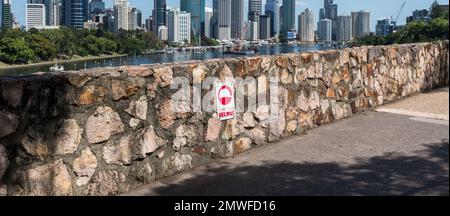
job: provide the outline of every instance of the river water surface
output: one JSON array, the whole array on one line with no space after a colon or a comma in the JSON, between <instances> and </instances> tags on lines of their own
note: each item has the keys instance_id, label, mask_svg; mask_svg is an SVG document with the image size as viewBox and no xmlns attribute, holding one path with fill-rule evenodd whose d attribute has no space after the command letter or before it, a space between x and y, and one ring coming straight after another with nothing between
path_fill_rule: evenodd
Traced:
<instances>
[{"instance_id":1,"label":"river water surface","mask_svg":"<svg viewBox=\"0 0 450 216\"><path fill-rule=\"evenodd\" d=\"M211 52L193 53L165 53L142 55L117 57L95 60L87 60L83 61L62 63L65 70L78 70L99 67L113 67L125 65L135 65L159 63L165 63L195 60L204 60L218 58L226 58L237 57L237 55L233 55L223 54L222 51L209 51ZM277 45L268 45L259 47L259 51L256 55L274 55L284 53L306 52L330 49L331 47L314 44L310 45L300 44L279 44ZM40 72L49 72L50 65L34 65L36 66L31 66L12 68L4 68L0 69L0 76L12 76L25 75Z\"/></svg>"}]
</instances>

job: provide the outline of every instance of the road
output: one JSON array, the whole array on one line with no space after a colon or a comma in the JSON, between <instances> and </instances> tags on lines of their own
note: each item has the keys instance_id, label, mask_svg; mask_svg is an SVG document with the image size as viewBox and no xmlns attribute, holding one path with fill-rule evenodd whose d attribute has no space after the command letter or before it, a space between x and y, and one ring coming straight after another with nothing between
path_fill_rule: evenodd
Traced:
<instances>
[{"instance_id":1,"label":"road","mask_svg":"<svg viewBox=\"0 0 450 216\"><path fill-rule=\"evenodd\" d=\"M391 104L387 110L372 111L311 130L305 135L292 137L282 141L257 148L228 159L216 161L209 165L167 178L162 179L144 187L123 195L131 196L154 195L211 195L215 196L232 195L341 195L449 195L449 154L448 87L425 95L428 100L421 100L414 97L401 101L397 108ZM447 109L417 109L424 106L417 103L438 104L445 106L440 100L444 100ZM442 92L444 96L434 97ZM423 117L424 112L430 114Z\"/></svg>"}]
</instances>

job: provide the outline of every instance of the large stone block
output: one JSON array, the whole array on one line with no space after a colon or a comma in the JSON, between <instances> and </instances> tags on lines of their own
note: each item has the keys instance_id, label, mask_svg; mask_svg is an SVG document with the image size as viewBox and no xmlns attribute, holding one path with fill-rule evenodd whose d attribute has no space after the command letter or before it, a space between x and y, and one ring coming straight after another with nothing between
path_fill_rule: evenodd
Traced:
<instances>
[{"instance_id":1,"label":"large stone block","mask_svg":"<svg viewBox=\"0 0 450 216\"><path fill-rule=\"evenodd\" d=\"M19 116L10 112L4 110L0 110L0 126L1 124L0 131L0 138L3 137L4 137L16 131L19 125Z\"/></svg>"},{"instance_id":2,"label":"large stone block","mask_svg":"<svg viewBox=\"0 0 450 216\"><path fill-rule=\"evenodd\" d=\"M192 157L189 155L177 153L175 153L175 155L168 158L164 160L162 167L164 171L164 176L170 176L181 171L183 171L189 169L193 167L192 162Z\"/></svg>"},{"instance_id":3,"label":"large stone block","mask_svg":"<svg viewBox=\"0 0 450 216\"><path fill-rule=\"evenodd\" d=\"M154 75L155 79L161 88L162 87L166 87L170 85L173 79L173 72L171 67L170 66L167 66L163 67L154 69Z\"/></svg>"},{"instance_id":4,"label":"large stone block","mask_svg":"<svg viewBox=\"0 0 450 216\"><path fill-rule=\"evenodd\" d=\"M131 101L128 108L124 111L131 115L141 120L145 120L147 119L148 105L148 100L146 96L142 96L136 101Z\"/></svg>"},{"instance_id":5,"label":"large stone block","mask_svg":"<svg viewBox=\"0 0 450 216\"><path fill-rule=\"evenodd\" d=\"M138 132L135 139L132 150L133 152L133 157L137 159L144 159L147 155L152 153L156 151L157 149L165 144L156 134L153 126L150 126Z\"/></svg>"},{"instance_id":6,"label":"large stone block","mask_svg":"<svg viewBox=\"0 0 450 216\"><path fill-rule=\"evenodd\" d=\"M9 161L7 152L5 147L0 142L0 181L1 181L3 176L7 169L9 165Z\"/></svg>"},{"instance_id":7,"label":"large stone block","mask_svg":"<svg viewBox=\"0 0 450 216\"><path fill-rule=\"evenodd\" d=\"M209 119L205 136L205 141L215 141L218 139L222 125L222 122L217 119L216 117L213 117Z\"/></svg>"},{"instance_id":8,"label":"large stone block","mask_svg":"<svg viewBox=\"0 0 450 216\"><path fill-rule=\"evenodd\" d=\"M77 149L81 139L82 131L82 130L78 125L75 119L67 119L62 121L61 125L56 135L55 148L55 154L61 155L74 153Z\"/></svg>"},{"instance_id":9,"label":"large stone block","mask_svg":"<svg viewBox=\"0 0 450 216\"><path fill-rule=\"evenodd\" d=\"M124 132L124 125L118 113L117 113L110 107L98 107L93 115L90 116L86 122L85 131L88 142L92 144L97 143L103 142L109 140L112 135L118 134Z\"/></svg>"},{"instance_id":10,"label":"large stone block","mask_svg":"<svg viewBox=\"0 0 450 216\"><path fill-rule=\"evenodd\" d=\"M18 107L21 104L24 90L24 81L17 79L12 79L10 80L4 80L6 81L0 83L0 95L3 99L8 105L14 108Z\"/></svg>"},{"instance_id":11,"label":"large stone block","mask_svg":"<svg viewBox=\"0 0 450 216\"><path fill-rule=\"evenodd\" d=\"M80 156L76 158L73 162L73 170L76 176L76 185L78 186L82 186L87 184L91 179L97 168L97 160L96 156L92 153L91 149L88 147L82 151Z\"/></svg>"}]
</instances>

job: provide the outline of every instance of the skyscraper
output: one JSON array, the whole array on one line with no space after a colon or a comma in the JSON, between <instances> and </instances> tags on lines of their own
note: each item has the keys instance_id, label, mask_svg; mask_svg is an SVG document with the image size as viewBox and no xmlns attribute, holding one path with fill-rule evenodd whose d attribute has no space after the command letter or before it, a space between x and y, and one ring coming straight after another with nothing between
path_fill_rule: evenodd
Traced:
<instances>
[{"instance_id":1,"label":"skyscraper","mask_svg":"<svg viewBox=\"0 0 450 216\"><path fill-rule=\"evenodd\" d=\"M167 28L168 26L168 40L171 42L177 43L184 44L185 42L190 43L191 39L191 14L187 12L178 10L172 10L168 12Z\"/></svg>"},{"instance_id":2,"label":"skyscraper","mask_svg":"<svg viewBox=\"0 0 450 216\"><path fill-rule=\"evenodd\" d=\"M28 0L27 3L34 4L44 4L45 8L45 25L50 26L58 26L60 23L60 14L61 0Z\"/></svg>"},{"instance_id":3,"label":"skyscraper","mask_svg":"<svg viewBox=\"0 0 450 216\"><path fill-rule=\"evenodd\" d=\"M91 0L89 7L91 13L99 13L105 10L105 2L102 0Z\"/></svg>"},{"instance_id":4,"label":"skyscraper","mask_svg":"<svg viewBox=\"0 0 450 216\"><path fill-rule=\"evenodd\" d=\"M282 29L281 27L282 32L286 33L289 31L295 30L295 0L283 0L283 4L281 12L282 22Z\"/></svg>"},{"instance_id":5,"label":"skyscraper","mask_svg":"<svg viewBox=\"0 0 450 216\"><path fill-rule=\"evenodd\" d=\"M4 29L8 28L12 28L12 22L13 20L11 10L11 4L10 0L2 0L2 23L1 27Z\"/></svg>"},{"instance_id":6,"label":"skyscraper","mask_svg":"<svg viewBox=\"0 0 450 216\"><path fill-rule=\"evenodd\" d=\"M26 6L26 31L27 31L32 28L41 29L46 25L45 20L46 22L45 15L45 5L41 4L27 3Z\"/></svg>"},{"instance_id":7,"label":"skyscraper","mask_svg":"<svg viewBox=\"0 0 450 216\"><path fill-rule=\"evenodd\" d=\"M229 0L213 0L213 16L212 21L213 19L214 34L214 38L221 40L230 40L231 38L231 1Z\"/></svg>"},{"instance_id":8,"label":"skyscraper","mask_svg":"<svg viewBox=\"0 0 450 216\"><path fill-rule=\"evenodd\" d=\"M322 8L319 10L319 20L325 19L326 18L325 15L325 10L326 9Z\"/></svg>"},{"instance_id":9,"label":"skyscraper","mask_svg":"<svg viewBox=\"0 0 450 216\"><path fill-rule=\"evenodd\" d=\"M280 28L280 9L279 0L266 0L265 10L265 14L269 16L270 17L271 35L269 36L274 37L278 36Z\"/></svg>"},{"instance_id":10,"label":"skyscraper","mask_svg":"<svg viewBox=\"0 0 450 216\"><path fill-rule=\"evenodd\" d=\"M350 41L352 38L352 17L348 15L341 15L343 16L338 16L337 21L337 30L338 28L337 35L337 41L342 42Z\"/></svg>"},{"instance_id":11,"label":"skyscraper","mask_svg":"<svg viewBox=\"0 0 450 216\"><path fill-rule=\"evenodd\" d=\"M129 28L127 29L132 30L136 30L141 28L142 26L142 12L138 9L134 7L131 7L127 10L129 10L128 16L129 16L128 20Z\"/></svg>"},{"instance_id":12,"label":"skyscraper","mask_svg":"<svg viewBox=\"0 0 450 216\"><path fill-rule=\"evenodd\" d=\"M366 11L360 11L358 12L352 12L352 34L353 38L359 38L368 35L370 32L370 12Z\"/></svg>"},{"instance_id":13,"label":"skyscraper","mask_svg":"<svg viewBox=\"0 0 450 216\"><path fill-rule=\"evenodd\" d=\"M156 31L158 30L160 26L166 26L166 11L167 9L166 0L154 0L153 19L153 30Z\"/></svg>"},{"instance_id":14,"label":"skyscraper","mask_svg":"<svg viewBox=\"0 0 450 216\"><path fill-rule=\"evenodd\" d=\"M326 19L330 19L332 22L332 40L336 40L337 34L337 20L338 8L337 4L333 4L333 0L324 0L324 15Z\"/></svg>"},{"instance_id":15,"label":"skyscraper","mask_svg":"<svg viewBox=\"0 0 450 216\"><path fill-rule=\"evenodd\" d=\"M46 25L51 26L56 26L60 25L60 18L61 10L60 12L61 4L61 0L44 0L45 7L46 13Z\"/></svg>"},{"instance_id":16,"label":"skyscraper","mask_svg":"<svg viewBox=\"0 0 450 216\"><path fill-rule=\"evenodd\" d=\"M262 13L262 0L248 0L249 4L248 9L248 20L256 22L259 22L259 17Z\"/></svg>"},{"instance_id":17,"label":"skyscraper","mask_svg":"<svg viewBox=\"0 0 450 216\"><path fill-rule=\"evenodd\" d=\"M127 30L129 29L129 17L128 4L128 0L115 0L114 7L114 22L115 30L117 33L120 29Z\"/></svg>"},{"instance_id":18,"label":"skyscraper","mask_svg":"<svg viewBox=\"0 0 450 216\"><path fill-rule=\"evenodd\" d=\"M205 36L209 38L213 37L212 28L212 22L213 13L213 9L208 7L205 7L205 29L204 36Z\"/></svg>"},{"instance_id":19,"label":"skyscraper","mask_svg":"<svg viewBox=\"0 0 450 216\"><path fill-rule=\"evenodd\" d=\"M268 15L262 15L260 16L259 31L259 39L263 40L267 40L270 39L271 30L270 27L270 16Z\"/></svg>"},{"instance_id":20,"label":"skyscraper","mask_svg":"<svg viewBox=\"0 0 450 216\"><path fill-rule=\"evenodd\" d=\"M83 17L84 21L86 21L90 19L90 15L89 4L90 0L83 0Z\"/></svg>"},{"instance_id":21,"label":"skyscraper","mask_svg":"<svg viewBox=\"0 0 450 216\"><path fill-rule=\"evenodd\" d=\"M62 0L62 24L70 27L82 29L83 27L83 20L84 22L83 10L85 2L84 0Z\"/></svg>"},{"instance_id":22,"label":"skyscraper","mask_svg":"<svg viewBox=\"0 0 450 216\"><path fill-rule=\"evenodd\" d=\"M45 25L45 5L43 4L39 4L27 3L26 8L25 20L26 24L26 29L27 31L31 29L31 28L42 29Z\"/></svg>"},{"instance_id":23,"label":"skyscraper","mask_svg":"<svg viewBox=\"0 0 450 216\"><path fill-rule=\"evenodd\" d=\"M314 42L314 15L312 11L308 8L306 10L299 15L299 20L298 22L299 26L298 30L300 37L300 41L307 42Z\"/></svg>"},{"instance_id":24,"label":"skyscraper","mask_svg":"<svg viewBox=\"0 0 450 216\"><path fill-rule=\"evenodd\" d=\"M239 39L243 37L244 23L244 0L231 0L231 18L232 16L231 25L231 37L235 39Z\"/></svg>"},{"instance_id":25,"label":"skyscraper","mask_svg":"<svg viewBox=\"0 0 450 216\"><path fill-rule=\"evenodd\" d=\"M195 31L195 35L198 39L199 38L203 35L204 35L205 27L205 0L180 0L180 9L181 11L185 11L191 14L191 25L192 31Z\"/></svg>"},{"instance_id":26,"label":"skyscraper","mask_svg":"<svg viewBox=\"0 0 450 216\"><path fill-rule=\"evenodd\" d=\"M320 40L320 42L326 43L330 43L332 40L332 21L328 19L323 19L319 21L318 26L318 32Z\"/></svg>"}]
</instances>

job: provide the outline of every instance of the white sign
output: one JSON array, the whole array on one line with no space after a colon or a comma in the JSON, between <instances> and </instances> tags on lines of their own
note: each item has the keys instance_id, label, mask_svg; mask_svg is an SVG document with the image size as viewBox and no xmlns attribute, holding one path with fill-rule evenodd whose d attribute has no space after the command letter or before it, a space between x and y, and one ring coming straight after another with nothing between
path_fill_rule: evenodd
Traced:
<instances>
[{"instance_id":1,"label":"white sign","mask_svg":"<svg viewBox=\"0 0 450 216\"><path fill-rule=\"evenodd\" d=\"M216 93L216 102L217 112L219 120L226 120L234 118L235 110L234 88L234 86L233 82L227 81L219 83L218 84L217 82L215 87Z\"/></svg>"}]
</instances>

